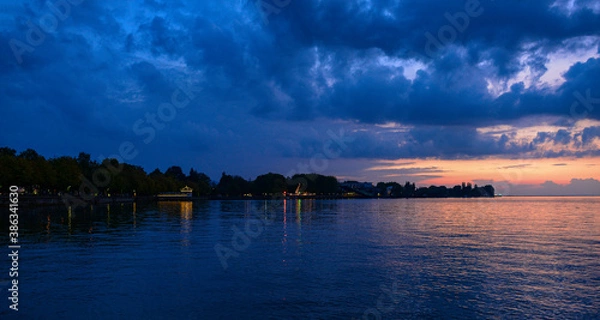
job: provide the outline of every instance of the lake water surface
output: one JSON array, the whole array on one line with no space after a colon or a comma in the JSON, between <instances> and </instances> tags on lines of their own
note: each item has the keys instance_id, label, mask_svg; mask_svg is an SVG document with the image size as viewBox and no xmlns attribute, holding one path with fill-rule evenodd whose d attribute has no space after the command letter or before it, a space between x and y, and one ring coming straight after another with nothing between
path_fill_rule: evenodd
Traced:
<instances>
[{"instance_id":1,"label":"lake water surface","mask_svg":"<svg viewBox=\"0 0 600 320\"><path fill-rule=\"evenodd\" d=\"M20 209L19 313L8 309L8 272L2 272L0 286L5 295L0 318L51 319L407 319L433 318L478 319L491 318L573 318L590 319L600 317L600 197L507 197L491 199L431 199L227 201L171 202L103 205L72 213L63 207ZM7 231L9 218L3 218L0 226ZM9 269L10 263L5 257L2 268ZM6 231L2 236L3 243L8 243Z\"/></svg>"}]
</instances>

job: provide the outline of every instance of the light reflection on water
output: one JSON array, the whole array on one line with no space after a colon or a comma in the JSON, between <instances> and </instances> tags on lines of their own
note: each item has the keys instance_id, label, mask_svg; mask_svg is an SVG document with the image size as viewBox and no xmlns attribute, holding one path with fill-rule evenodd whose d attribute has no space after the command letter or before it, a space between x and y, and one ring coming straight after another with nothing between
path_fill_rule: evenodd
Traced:
<instances>
[{"instance_id":1,"label":"light reflection on water","mask_svg":"<svg viewBox=\"0 0 600 320\"><path fill-rule=\"evenodd\" d=\"M539 198L396 200L310 200L173 202L114 204L73 211L62 208L43 208L21 211L22 244L20 282L20 316L27 318L132 318L227 319L234 318L361 319L366 315L384 319L413 318L562 318L597 318L600 310L600 197ZM235 251L224 270L215 250L217 244ZM0 314L3 318L13 315L6 307ZM8 283L0 281L5 292ZM236 229L244 234L236 238ZM7 229L6 220L0 226Z\"/></svg>"}]
</instances>

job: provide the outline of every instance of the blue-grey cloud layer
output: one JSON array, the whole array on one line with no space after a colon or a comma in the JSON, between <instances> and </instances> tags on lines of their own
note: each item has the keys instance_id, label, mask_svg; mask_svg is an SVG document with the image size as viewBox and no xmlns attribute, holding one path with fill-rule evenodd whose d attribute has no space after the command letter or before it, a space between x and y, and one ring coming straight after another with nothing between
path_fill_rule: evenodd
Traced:
<instances>
[{"instance_id":1,"label":"blue-grey cloud layer","mask_svg":"<svg viewBox=\"0 0 600 320\"><path fill-rule=\"evenodd\" d=\"M517 82L499 96L489 92L488 81L502 83L514 78L526 68L539 78L546 70L551 52L599 48L600 16L592 1L577 1L568 12L554 1L418 1L376 0L366 1L318 0L265 1L273 5L286 4L275 13L261 12L254 1L146 1L142 3L64 0L49 7L45 1L4 2L0 30L0 124L2 128L1 144L18 148L33 147L50 156L84 150L103 156L115 152L122 141L132 141L144 153L144 160L134 161L145 165L198 164L219 171L215 162L244 174L244 165L238 164L240 158L272 164L282 157L310 157L327 138L326 130L346 128L355 140L340 156L347 157L382 158L423 157L464 158L494 155L515 156L534 152L539 145L573 146L533 153L537 156L599 155L593 143L600 133L594 125L576 134L571 127L578 119L600 120L600 59L592 58L570 66L560 87L530 86ZM169 102L182 83L198 85L203 89L188 106L178 111L148 145L132 128L136 122L159 110L161 103ZM560 132L541 133L529 142L517 141L511 135L491 135L475 130L486 125L514 124L525 118L553 115L565 124ZM428 33L440 41L440 29L452 27L456 23L454 41L442 46L428 44ZM402 132L358 129L391 122L407 127ZM474 7L478 13L465 20L465 3ZM31 25L42 29L43 39L31 37ZM406 75L408 64L420 66L413 78Z\"/></svg>"}]
</instances>

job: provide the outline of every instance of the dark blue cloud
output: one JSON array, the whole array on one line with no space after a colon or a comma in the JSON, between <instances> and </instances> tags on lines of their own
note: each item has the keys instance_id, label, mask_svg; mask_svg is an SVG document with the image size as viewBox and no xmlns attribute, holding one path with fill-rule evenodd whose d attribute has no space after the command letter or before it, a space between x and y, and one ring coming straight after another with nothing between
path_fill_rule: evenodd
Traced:
<instances>
[{"instance_id":1,"label":"dark blue cloud","mask_svg":"<svg viewBox=\"0 0 600 320\"><path fill-rule=\"evenodd\" d=\"M596 126L594 127L589 127L584 129L582 135L582 141L584 144L588 144L592 142L595 138L600 138L600 126Z\"/></svg>"},{"instance_id":2,"label":"dark blue cloud","mask_svg":"<svg viewBox=\"0 0 600 320\"><path fill-rule=\"evenodd\" d=\"M528 142L516 141L513 136L483 134L476 129L484 126L515 123L527 117L555 116L566 128L580 118L600 120L600 82L600 59L594 58L572 65L564 75L564 82L558 87L530 86L518 81L500 95L489 90L489 82L503 83L529 68L535 79L548 71L549 55L559 49L571 52L599 47L600 13L591 9L593 2L575 1L575 10L569 14L551 5L556 1L479 1L480 15L471 16L463 31L456 30L456 39L427 53L428 33L437 38L444 27L464 23L465 1L400 1L396 0L342 1L293 0L277 14L270 14L266 25L254 1L224 3L219 1L169 1L149 0L142 3L85 1L69 7L62 20L43 0L11 6L10 16L0 26L0 144L73 154L83 150L98 154L113 154L121 141L131 141L157 159L139 159L145 164L168 163L165 150L190 154L190 158L227 159L223 166L238 166L236 153L247 155L258 149L266 162L282 157L304 157L319 149L324 135L311 132L310 125L320 132L344 126L353 129L394 122L406 127L403 132L353 131L354 144L341 155L354 158L377 158L426 157L461 158L524 154L549 141L564 146L578 143L591 149L578 151L579 155L596 153L591 142L598 136L593 126L578 134L569 129L542 134ZM147 145L132 129L136 122L158 112L161 105L170 102L183 83L192 83L203 89L161 129L156 129L156 140ZM41 23L53 15L57 20L51 31L41 31L44 38L33 45L28 37L34 29L49 29Z\"/></svg>"},{"instance_id":3,"label":"dark blue cloud","mask_svg":"<svg viewBox=\"0 0 600 320\"><path fill-rule=\"evenodd\" d=\"M562 129L561 129L556 133L555 138L555 142L558 143L565 145L570 143L572 140L571 133L566 130Z\"/></svg>"}]
</instances>

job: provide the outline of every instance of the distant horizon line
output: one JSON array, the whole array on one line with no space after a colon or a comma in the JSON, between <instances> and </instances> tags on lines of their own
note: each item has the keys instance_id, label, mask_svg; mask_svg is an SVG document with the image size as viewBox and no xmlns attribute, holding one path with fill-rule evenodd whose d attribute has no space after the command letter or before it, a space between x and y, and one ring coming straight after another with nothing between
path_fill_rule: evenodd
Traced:
<instances>
[{"instance_id":1,"label":"distant horizon line","mask_svg":"<svg viewBox=\"0 0 600 320\"><path fill-rule=\"evenodd\" d=\"M507 197L600 197L600 194L592 195L584 195L586 194L578 195L540 195L522 194L524 195L516 194L506 195L502 194L501 196L497 196L496 198Z\"/></svg>"},{"instance_id":2,"label":"distant horizon line","mask_svg":"<svg viewBox=\"0 0 600 320\"><path fill-rule=\"evenodd\" d=\"M378 183L393 183L403 184L400 180L381 180L381 177L375 182L356 179L349 179L343 175L327 174L312 172L306 172L304 173L296 173L305 175L316 174L334 177L341 183L348 182L369 183L375 187ZM463 183L472 184L473 187L480 184L475 181L481 179L465 180L461 182L436 184L426 183L419 181L410 181L409 178L401 181L412 183L418 188L426 188L430 186L443 187L450 189L454 187L459 186ZM507 194L497 193L502 197L599 197L600 193L594 194ZM99 164L106 160L116 160L120 163L142 168L148 174L155 170L159 170L161 173L165 173L168 169L161 169L161 166L136 164L128 162L124 160L109 156L107 157L98 157L97 160L92 160ZM6 144L5 146L0 146L0 149L6 149L13 150L18 158L25 151L31 150L40 156L47 160L65 157L69 157L75 159L82 153L88 155L91 159L91 154L81 150L77 155L56 155L56 152L51 156L41 154L31 147L25 148L19 152ZM233 176L238 176L246 180L252 180L252 178L245 178L242 174L230 173L226 170L220 170L222 175L224 173ZM219 179L215 179L202 171L197 171L204 174L210 179L212 183L217 183ZM282 175L286 178L291 178L277 172L277 170L269 170L269 173L273 173ZM494 186L494 181L489 181L481 185L488 184ZM551 182L561 185L567 186L568 184L559 183L549 180ZM182 168L186 166L172 165L169 167L177 167ZM521 185L525 186L530 184L517 184L515 186ZM586 179L597 180L592 177ZM190 170L195 168L192 164ZM153 170L147 168L154 168ZM257 177L262 175L260 173Z\"/></svg>"}]
</instances>

